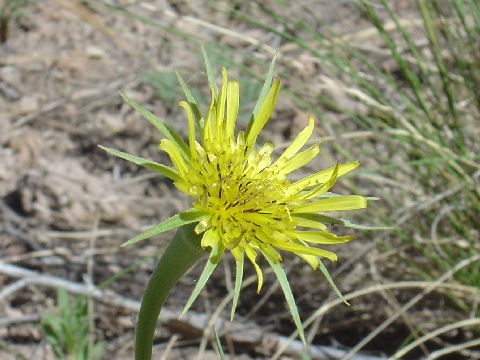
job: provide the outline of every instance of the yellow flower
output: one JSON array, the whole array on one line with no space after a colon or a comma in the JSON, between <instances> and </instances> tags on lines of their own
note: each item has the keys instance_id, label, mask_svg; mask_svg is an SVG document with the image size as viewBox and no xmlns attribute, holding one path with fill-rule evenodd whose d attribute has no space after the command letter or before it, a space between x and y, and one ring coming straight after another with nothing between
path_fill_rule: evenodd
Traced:
<instances>
[{"instance_id":1,"label":"yellow flower","mask_svg":"<svg viewBox=\"0 0 480 360\"><path fill-rule=\"evenodd\" d=\"M259 148L255 144L255 140L272 112L280 86L280 79L274 79L268 92L250 126L235 137L235 126L239 103L239 87L236 81L227 81L226 69L222 68L223 83L216 99L214 95L213 85L210 83L211 101L204 118L203 126L200 130L200 143L195 138L193 111L187 102L183 101L178 104L186 110L189 136L188 151L183 152L172 140L162 139L158 148L168 153L179 177L173 182L178 189L194 197L193 208L205 213L194 230L198 233L203 233L201 247L212 247L216 244L229 250L237 260L242 260L244 252L255 268L258 276L258 292L262 285L262 273L255 260L258 251L274 262L281 260L278 249L292 252L302 257L315 269L318 265L318 256L333 260L337 258L334 253L308 244L334 244L348 241L353 236L337 236L328 232L326 226L311 216L319 212L357 209L366 207L365 197L355 195L337 196L327 193L338 177L358 166L356 161L332 167L313 174L295 182L290 182L285 175L307 164L319 153L318 145L314 145L299 153L314 129L314 119L309 115L309 124L274 162L272 157L273 145L268 143ZM298 230L299 227L313 230Z\"/></svg>"},{"instance_id":2,"label":"yellow flower","mask_svg":"<svg viewBox=\"0 0 480 360\"><path fill-rule=\"evenodd\" d=\"M296 324L304 341L299 318L284 272L278 264L281 259L279 251L289 251L301 257L314 269L320 266L327 279L331 281L319 257L337 260L336 254L317 245L337 244L350 240L352 236L337 236L329 232L323 222L336 220L318 213L365 208L367 203L364 197L356 195L339 195L328 192L338 177L358 167L358 161L339 164L312 174L294 182L288 180L287 175L305 165L319 153L318 144L300 151L312 134L315 120L310 115L308 124L276 160L272 156L274 145L267 143L260 147L256 145L256 138L272 113L280 86L279 78L273 79L267 87L262 100L256 108L246 129L235 134L235 128L239 105L239 86L236 81L228 80L226 70L222 68L223 81L218 94L214 83L210 83L211 100L205 115L201 118L196 103L180 77L180 82L190 102L181 101L179 105L186 110L188 129L188 143L184 142L174 131L138 104L124 96L127 101L158 128L167 137L161 140L159 148L169 154L173 168L108 148L102 148L118 156L159 172L173 180L176 187L194 198L192 208L149 229L126 243L130 244L175 227L196 222L195 233L202 234L201 247L212 249L209 261L184 311L189 307L205 283L225 249L230 250L237 262L237 275L232 312L232 317L235 308L242 279L244 256L248 258L255 268L258 278L257 292L261 289L263 280L262 272L256 261L258 251L267 259L280 281ZM196 130L200 136L196 140Z\"/></svg>"},{"instance_id":3,"label":"yellow flower","mask_svg":"<svg viewBox=\"0 0 480 360\"><path fill-rule=\"evenodd\" d=\"M312 134L315 120L310 115L308 124L274 162L272 155L274 145L267 143L260 147L255 144L257 136L272 113L280 86L279 78L273 79L267 93L245 131L239 131L235 138L235 126L239 104L239 83L233 80L228 81L225 67L222 71L223 83L216 98L214 84L210 84L211 100L204 117L198 119L188 102L182 101L178 104L186 110L188 129L188 144L182 141L176 133L152 114L132 100L123 95L127 101L167 136L160 141L159 149L165 151L171 159L173 168L102 146L100 147L118 156L159 172L172 179L177 188L195 198L192 208L146 231L124 244L130 244L177 226L198 221L195 232L203 235L201 247L217 247L219 253L228 248L237 261L243 261L244 253L254 266L258 276L258 292L262 285L262 272L255 260L258 250L270 261L276 263L282 259L277 249L295 253L306 261L315 269L319 264L319 256L335 261L336 253L310 245L344 243L353 236L337 236L329 232L321 220L330 219L317 213L322 212L366 208L366 199L357 195L339 195L328 192L338 177L356 168L359 162L354 161L330 167L291 183L287 178L287 174L305 165L320 152L317 144L299 152ZM195 122L201 138L196 141Z\"/></svg>"}]
</instances>

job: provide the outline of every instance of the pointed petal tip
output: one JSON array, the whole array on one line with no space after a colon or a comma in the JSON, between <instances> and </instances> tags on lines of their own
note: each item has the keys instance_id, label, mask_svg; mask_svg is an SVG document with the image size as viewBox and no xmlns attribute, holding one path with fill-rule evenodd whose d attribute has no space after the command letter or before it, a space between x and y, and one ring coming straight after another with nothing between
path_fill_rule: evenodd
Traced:
<instances>
[{"instance_id":1,"label":"pointed petal tip","mask_svg":"<svg viewBox=\"0 0 480 360\"><path fill-rule=\"evenodd\" d=\"M310 113L307 118L308 118L308 125L309 127L313 127L315 124L315 119Z\"/></svg>"},{"instance_id":2,"label":"pointed petal tip","mask_svg":"<svg viewBox=\"0 0 480 360\"><path fill-rule=\"evenodd\" d=\"M363 208L366 208L367 206L367 201L365 197L361 196L359 197L361 197L363 201L363 206L364 204Z\"/></svg>"},{"instance_id":3,"label":"pointed petal tip","mask_svg":"<svg viewBox=\"0 0 480 360\"><path fill-rule=\"evenodd\" d=\"M281 84L280 78L276 77L275 77L272 82L270 89L275 89L275 100L279 91Z\"/></svg>"},{"instance_id":4,"label":"pointed petal tip","mask_svg":"<svg viewBox=\"0 0 480 360\"><path fill-rule=\"evenodd\" d=\"M259 294L261 290L263 284L263 280L262 282L260 278L258 279L257 288L257 294Z\"/></svg>"}]
</instances>

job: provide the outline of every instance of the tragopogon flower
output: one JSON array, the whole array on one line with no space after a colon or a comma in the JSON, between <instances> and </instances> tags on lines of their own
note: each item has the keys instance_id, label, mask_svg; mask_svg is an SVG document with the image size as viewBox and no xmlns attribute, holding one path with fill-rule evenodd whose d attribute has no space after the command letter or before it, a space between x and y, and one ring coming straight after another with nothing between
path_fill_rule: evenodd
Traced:
<instances>
[{"instance_id":1,"label":"tragopogon flower","mask_svg":"<svg viewBox=\"0 0 480 360\"><path fill-rule=\"evenodd\" d=\"M348 241L353 236L337 236L328 232L326 226L311 215L320 212L363 208L367 205L364 198L356 195L336 196L327 193L338 177L358 166L356 161L334 166L292 183L287 178L287 174L303 166L315 157L319 151L318 145L314 145L299 153L314 129L314 119L309 115L309 124L274 162L272 158L273 145L268 143L259 148L255 144L255 140L272 112L280 86L280 79L274 79L268 92L250 126L235 137L235 126L239 103L239 87L236 81L227 81L226 69L222 69L223 81L218 97L215 98L213 87L210 83L211 101L205 116L203 127L200 131L200 143L195 138L193 111L187 102L183 101L178 104L185 109L188 118L189 140L188 146L180 147L171 140L163 138L158 148L168 153L179 177L173 182L177 188L194 197L193 208L204 214L196 227L196 233L203 233L202 247L217 247L229 249L237 260L241 260L244 252L258 272L258 291L262 284L262 273L255 260L258 251L274 263L282 259L277 249L293 252L302 257L315 269L318 265L318 256L336 260L335 253L307 244L333 244ZM299 226L314 230L298 230Z\"/></svg>"},{"instance_id":2,"label":"tragopogon flower","mask_svg":"<svg viewBox=\"0 0 480 360\"><path fill-rule=\"evenodd\" d=\"M314 119L309 115L308 124L275 161L272 155L274 145L267 143L260 147L256 145L257 136L271 115L280 87L279 79L271 80L246 129L237 133L235 128L239 105L239 86L236 81L228 80L226 70L222 69L223 82L217 95L215 83L210 83L211 100L204 116L200 116L197 106L190 93L186 91L189 102L182 101L178 104L185 109L188 127L188 142L186 143L166 125L136 103L127 98L129 102L166 135L158 147L169 155L173 168L110 149L106 150L126 159L158 171L171 179L177 188L193 197L192 208L150 229L131 240L132 243L173 227L187 223L198 222L194 232L203 235L201 242L202 248L211 248L210 267L205 271L187 307L198 293L213 269L223 251L227 248L237 261L237 278L236 287L239 291L245 255L253 265L258 277L258 292L262 286L262 271L255 260L259 252L266 258L281 280L282 274L279 265L282 251L292 252L304 259L314 269L320 265L319 257L337 260L335 253L317 246L347 242L352 236L337 236L329 232L322 221L329 218L318 213L333 211L366 208L366 198L356 195L338 195L328 192L337 178L357 167L357 161L336 165L293 182L288 180L287 175L305 165L319 153L318 144L301 151L314 130ZM289 288L284 289L288 299ZM296 316L296 307L291 313ZM180 80L185 90L185 84Z\"/></svg>"}]
</instances>

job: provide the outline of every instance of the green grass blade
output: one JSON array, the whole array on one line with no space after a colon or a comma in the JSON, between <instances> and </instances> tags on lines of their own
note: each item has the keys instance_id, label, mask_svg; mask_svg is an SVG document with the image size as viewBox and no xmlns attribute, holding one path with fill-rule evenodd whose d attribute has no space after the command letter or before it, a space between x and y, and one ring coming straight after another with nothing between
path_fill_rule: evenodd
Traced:
<instances>
[{"instance_id":1,"label":"green grass blade","mask_svg":"<svg viewBox=\"0 0 480 360\"><path fill-rule=\"evenodd\" d=\"M442 54L439 42L434 26L430 10L424 0L417 0L418 7L422 16L425 28L431 47L432 52L437 66L442 84L443 90L447 98L451 114L455 122L455 126L458 126L458 114L456 109L455 102L450 84L450 81L448 77L448 71Z\"/></svg>"},{"instance_id":2,"label":"green grass blade","mask_svg":"<svg viewBox=\"0 0 480 360\"><path fill-rule=\"evenodd\" d=\"M465 147L462 140L463 136L460 130L461 126L453 93L450 83L449 75L448 71L436 31L433 18L437 14L430 14L432 12L424 0L417 0L418 8L422 17L424 26L427 33L428 40L430 44L430 48L433 54L440 78L442 84L442 88L446 98L447 98L448 108L450 111L450 116L453 121L450 126L455 133L456 133L455 140L459 149L463 151Z\"/></svg>"},{"instance_id":3,"label":"green grass blade","mask_svg":"<svg viewBox=\"0 0 480 360\"><path fill-rule=\"evenodd\" d=\"M144 232L140 234L129 240L121 245L122 247L133 244L157 234L161 233L174 228L201 220L205 214L204 211L194 208L192 208L179 214L177 214L159 224L156 225L148 229Z\"/></svg>"},{"instance_id":4,"label":"green grass blade","mask_svg":"<svg viewBox=\"0 0 480 360\"><path fill-rule=\"evenodd\" d=\"M403 25L397 15L393 10L390 3L386 0L382 0L382 4L387 11L391 18L394 22L397 29L402 35L408 46L408 49L416 60L416 64L421 74L421 79L427 83L429 91L431 90L436 102L443 105L443 102L438 91L437 90L437 86L431 81L431 77L427 70L425 66L428 62L425 56L419 51L418 47Z\"/></svg>"},{"instance_id":5,"label":"green grass blade","mask_svg":"<svg viewBox=\"0 0 480 360\"><path fill-rule=\"evenodd\" d=\"M133 271L140 266L150 259L155 258L160 254L161 254L165 251L165 247L159 247L157 250L147 255L136 261L130 265L121 269L121 270L116 272L111 276L97 285L97 287L101 289L107 286L113 282L121 278L125 275Z\"/></svg>"},{"instance_id":6,"label":"green grass blade","mask_svg":"<svg viewBox=\"0 0 480 360\"><path fill-rule=\"evenodd\" d=\"M291 314L296 327L299 333L300 338L304 346L306 346L306 341L302 325L296 304L288 281L286 275L280 262L273 259L265 252L262 251L262 253L265 257L269 263L273 270L280 284L283 291Z\"/></svg>"},{"instance_id":7,"label":"green grass blade","mask_svg":"<svg viewBox=\"0 0 480 360\"><path fill-rule=\"evenodd\" d=\"M139 165L155 171L160 173L165 176L174 181L178 180L179 178L177 171L171 168L161 164L136 156L120 151L107 147L100 145L98 145L99 148L116 156Z\"/></svg>"},{"instance_id":8,"label":"green grass blade","mask_svg":"<svg viewBox=\"0 0 480 360\"><path fill-rule=\"evenodd\" d=\"M371 22L377 29L384 40L403 76L408 83L420 106L429 119L433 119L433 116L424 98L423 91L420 79L411 70L403 57L399 52L395 43L388 33L378 15L370 3L365 0L362 0L362 9L368 17Z\"/></svg>"},{"instance_id":9,"label":"green grass blade","mask_svg":"<svg viewBox=\"0 0 480 360\"><path fill-rule=\"evenodd\" d=\"M212 273L216 267L221 256L223 252L224 248L222 244L216 243L212 248L209 258L206 264L202 273L199 278L195 287L182 312L180 316L181 317L186 313L200 293Z\"/></svg>"}]
</instances>

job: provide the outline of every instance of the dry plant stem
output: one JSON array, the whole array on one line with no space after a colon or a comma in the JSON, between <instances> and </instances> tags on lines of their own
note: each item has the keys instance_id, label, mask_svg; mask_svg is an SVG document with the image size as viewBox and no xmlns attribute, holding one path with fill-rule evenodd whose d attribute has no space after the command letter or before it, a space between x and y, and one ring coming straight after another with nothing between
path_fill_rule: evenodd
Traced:
<instances>
[{"instance_id":1,"label":"dry plant stem","mask_svg":"<svg viewBox=\"0 0 480 360\"><path fill-rule=\"evenodd\" d=\"M138 301L126 298L119 295L107 293L95 287L92 294L90 287L84 284L73 282L50 275L46 275L0 261L0 274L20 279L3 288L0 292L0 302L5 301L7 296L28 285L45 286L51 288L61 287L72 293L86 295L91 293L92 298L115 307L122 307L133 312L138 312L141 305ZM271 359L278 358L279 354L286 353L299 359L304 350L303 346L300 341L287 338L275 334L260 332L264 335L255 340L255 344L262 343L270 344L275 343L276 353ZM418 281L394 283L378 285L345 295L348 300L385 289L424 288L429 286L432 282ZM312 359L342 359L346 352L330 347L308 345L308 354L324 354L320 356L312 356ZM185 315L184 324L199 330L211 328L207 323L208 321L203 313L196 313L192 311ZM0 318L0 327L4 327L19 323L36 322L40 319L40 314L32 314L14 318ZM472 296L480 293L478 288L455 284L444 284L438 284L438 289L448 289ZM313 320L335 306L343 303L341 299L336 299L323 306L313 319L306 320L305 326L310 325ZM165 323L177 317L180 312L163 310L160 319ZM357 353L352 359L359 360L380 360L386 358L382 357L365 356ZM242 283L242 288L249 286L256 281L255 276L251 276ZM244 331L252 332L251 324L245 324L248 330L241 326L235 328L237 333ZM226 305L234 297L231 292L219 307L223 310ZM215 323L216 328L228 335L229 329L222 329L222 321ZM333 354L339 355L334 358ZM212 314L216 316L220 314Z\"/></svg>"},{"instance_id":2,"label":"dry plant stem","mask_svg":"<svg viewBox=\"0 0 480 360\"><path fill-rule=\"evenodd\" d=\"M480 318L472 318L474 319L469 319L450 324L430 332L406 346L396 353L391 357L392 360L399 359L413 349L429 340L449 331L463 327L478 326L480 323Z\"/></svg>"},{"instance_id":3,"label":"dry plant stem","mask_svg":"<svg viewBox=\"0 0 480 360\"><path fill-rule=\"evenodd\" d=\"M135 357L136 360L150 360L152 353L152 345L154 333L158 317L166 298L175 284L183 274L205 254L200 245L201 237L193 231L196 224L190 224L179 228L158 263L148 283L142 302L139 314L136 332Z\"/></svg>"},{"instance_id":4,"label":"dry plant stem","mask_svg":"<svg viewBox=\"0 0 480 360\"><path fill-rule=\"evenodd\" d=\"M173 347L177 341L179 337L177 334L175 334L171 336L167 344L167 346L160 360L167 360Z\"/></svg>"},{"instance_id":5,"label":"dry plant stem","mask_svg":"<svg viewBox=\"0 0 480 360\"><path fill-rule=\"evenodd\" d=\"M401 307L399 303L391 291L387 290L381 290L380 292L381 296L385 299L395 313L399 311ZM415 328L414 322L407 313L402 313L401 317L403 321L409 330L413 337L417 340L419 336ZM383 279L380 275L377 270L375 259L371 258L369 259L370 271L374 280L380 283L384 283ZM429 352L425 345L422 343L420 343L420 350L423 352L424 356L428 356Z\"/></svg>"},{"instance_id":6,"label":"dry plant stem","mask_svg":"<svg viewBox=\"0 0 480 360\"><path fill-rule=\"evenodd\" d=\"M140 306L139 302L116 294L114 295L109 294L96 287L92 290L91 286L67 280L54 276L42 274L37 272L0 261L0 274L2 274L20 279L2 288L0 292L0 302L5 301L7 297L26 286L33 285L44 286L52 288L63 288L69 292L75 294L91 295L95 299L109 305L123 307L132 311L139 311Z\"/></svg>"},{"instance_id":7,"label":"dry plant stem","mask_svg":"<svg viewBox=\"0 0 480 360\"><path fill-rule=\"evenodd\" d=\"M468 348L480 345L480 339L473 339L475 340L468 341L457 345L453 345L437 351L431 353L429 357L425 359L427 360L433 360L448 354L456 352L460 350L464 350ZM476 356L471 359L476 359L480 358L480 357Z\"/></svg>"},{"instance_id":8,"label":"dry plant stem","mask_svg":"<svg viewBox=\"0 0 480 360\"><path fill-rule=\"evenodd\" d=\"M445 273L435 281L433 282L420 293L414 297L409 301L397 312L386 320L381 324L348 352L344 358L344 360L348 360L357 352L388 326L396 319L403 314L410 308L419 301L425 296L439 286L443 282L454 274L455 272L471 263L475 262L480 260L480 254L478 254L463 260L454 267Z\"/></svg>"},{"instance_id":9,"label":"dry plant stem","mask_svg":"<svg viewBox=\"0 0 480 360\"><path fill-rule=\"evenodd\" d=\"M480 255L476 255L462 261L434 282L428 281L407 281L384 284L378 284L343 295L347 301L363 296L381 291L393 289L420 288L424 290L413 299L415 303L419 301L419 296L422 297L426 294L436 289L449 289L463 292L474 296L480 292L478 288L472 286L468 286L456 284L451 284L441 283L443 281L461 268L471 263L480 259ZM324 314L334 307L343 303L343 299L337 298L324 304L309 317L303 324L304 328L309 327L315 319ZM275 353L271 358L273 360L278 360L288 346L288 342L286 340L283 344L279 345ZM298 335L296 330L288 338L289 342L293 342L295 337ZM393 319L396 319L400 314L398 311ZM407 304L409 308L413 305L411 301ZM400 311L406 311L405 304ZM351 354L349 358L356 355ZM389 318L389 322L394 321Z\"/></svg>"},{"instance_id":10,"label":"dry plant stem","mask_svg":"<svg viewBox=\"0 0 480 360\"><path fill-rule=\"evenodd\" d=\"M197 359L203 359L206 348L207 343L211 336L213 331L213 329L216 325L217 321L227 305L232 301L234 295L234 291L232 288L229 292L217 307L210 317L205 327L197 356ZM242 282L241 289L243 289L248 286L254 283L256 279L256 276L250 276ZM269 269L264 273L269 273L272 271ZM217 330L219 328L217 325Z\"/></svg>"}]
</instances>

